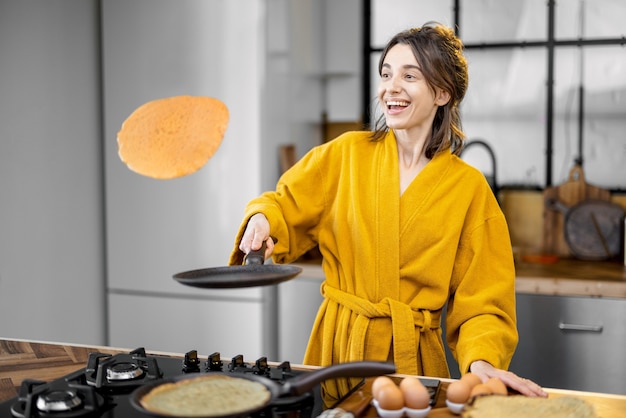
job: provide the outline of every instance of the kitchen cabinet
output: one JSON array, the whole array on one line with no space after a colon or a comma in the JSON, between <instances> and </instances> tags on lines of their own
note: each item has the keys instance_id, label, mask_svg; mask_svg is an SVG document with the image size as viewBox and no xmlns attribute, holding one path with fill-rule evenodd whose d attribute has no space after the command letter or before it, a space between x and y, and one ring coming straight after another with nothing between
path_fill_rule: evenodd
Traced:
<instances>
[{"instance_id":1,"label":"kitchen cabinet","mask_svg":"<svg viewBox=\"0 0 626 418\"><path fill-rule=\"evenodd\" d=\"M622 394L626 394L626 359L623 348L626 344L626 299L530 294L517 294L518 327L520 342L510 368L513 372L535 381L544 387L558 387L576 390Z\"/></svg>"},{"instance_id":2,"label":"kitchen cabinet","mask_svg":"<svg viewBox=\"0 0 626 418\"><path fill-rule=\"evenodd\" d=\"M253 297L238 297L218 291L212 292L203 292L193 297L185 296L173 297L167 294L153 293L126 293L118 291L109 294L109 317L110 339L119 346L138 347L142 346L148 349L175 352L186 352L192 349L200 351L220 352L227 358L240 354L247 358L258 358L267 354L260 343L263 339L264 329L263 300Z\"/></svg>"},{"instance_id":3,"label":"kitchen cabinet","mask_svg":"<svg viewBox=\"0 0 626 418\"><path fill-rule=\"evenodd\" d=\"M626 314L626 270L616 263L602 262L587 262L571 259L562 259L554 264L517 263L516 284L517 312L519 343L509 369L546 387L557 387L575 390L598 391L621 394L626 393L626 360L621 349L626 343L626 328L623 324ZM452 377L458 378L460 373L456 362L446 346L446 354Z\"/></svg>"},{"instance_id":4,"label":"kitchen cabinet","mask_svg":"<svg viewBox=\"0 0 626 418\"><path fill-rule=\"evenodd\" d=\"M308 266L304 265L302 274L295 279L278 285L278 349L279 359L302 362L316 315L323 299L320 292L321 276Z\"/></svg>"}]
</instances>

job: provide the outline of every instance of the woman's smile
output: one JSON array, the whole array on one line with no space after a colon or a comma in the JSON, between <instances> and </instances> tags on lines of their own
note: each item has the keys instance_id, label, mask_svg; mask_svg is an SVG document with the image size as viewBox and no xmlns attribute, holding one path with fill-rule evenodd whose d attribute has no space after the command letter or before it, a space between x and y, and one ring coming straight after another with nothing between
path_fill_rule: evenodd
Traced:
<instances>
[{"instance_id":1,"label":"woman's smile","mask_svg":"<svg viewBox=\"0 0 626 418\"><path fill-rule=\"evenodd\" d=\"M401 100L390 100L386 102L387 110L387 114L392 115L400 113L406 109L410 104L410 102Z\"/></svg>"}]
</instances>

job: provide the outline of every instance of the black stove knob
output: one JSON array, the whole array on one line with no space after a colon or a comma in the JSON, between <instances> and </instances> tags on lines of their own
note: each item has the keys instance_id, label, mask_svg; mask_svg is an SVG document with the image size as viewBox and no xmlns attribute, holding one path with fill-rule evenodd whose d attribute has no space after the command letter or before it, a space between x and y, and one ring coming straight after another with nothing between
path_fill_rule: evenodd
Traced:
<instances>
[{"instance_id":1,"label":"black stove knob","mask_svg":"<svg viewBox=\"0 0 626 418\"><path fill-rule=\"evenodd\" d=\"M269 377L274 380L282 381L290 377L291 377L291 369L289 361L284 361L275 367L270 369Z\"/></svg>"},{"instance_id":2,"label":"black stove knob","mask_svg":"<svg viewBox=\"0 0 626 418\"><path fill-rule=\"evenodd\" d=\"M291 372L290 362L288 361L283 361L276 367L286 372Z\"/></svg>"},{"instance_id":3,"label":"black stove knob","mask_svg":"<svg viewBox=\"0 0 626 418\"><path fill-rule=\"evenodd\" d=\"M200 366L199 368L200 361L196 350L193 350L186 353L185 356L182 369L183 373L195 373L200 371Z\"/></svg>"},{"instance_id":4,"label":"black stove knob","mask_svg":"<svg viewBox=\"0 0 626 418\"><path fill-rule=\"evenodd\" d=\"M254 373L259 375L263 375L267 373L269 368L268 366L267 357L262 357L258 359L257 359L255 363L255 369Z\"/></svg>"},{"instance_id":5,"label":"black stove knob","mask_svg":"<svg viewBox=\"0 0 626 418\"><path fill-rule=\"evenodd\" d=\"M228 367L229 371L233 372L240 371L241 371L246 368L243 357L243 355L239 354L231 359L231 362Z\"/></svg>"},{"instance_id":6,"label":"black stove knob","mask_svg":"<svg viewBox=\"0 0 626 418\"><path fill-rule=\"evenodd\" d=\"M215 352L209 356L207 361L206 368L209 371L222 371L223 363L221 359L221 356L219 352Z\"/></svg>"}]
</instances>

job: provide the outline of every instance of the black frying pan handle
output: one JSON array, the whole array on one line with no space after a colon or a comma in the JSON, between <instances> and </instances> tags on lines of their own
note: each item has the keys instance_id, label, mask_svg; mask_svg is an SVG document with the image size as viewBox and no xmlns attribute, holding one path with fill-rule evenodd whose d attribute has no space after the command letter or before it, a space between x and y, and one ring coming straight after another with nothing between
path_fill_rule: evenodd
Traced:
<instances>
[{"instance_id":1,"label":"black frying pan handle","mask_svg":"<svg viewBox=\"0 0 626 418\"><path fill-rule=\"evenodd\" d=\"M266 243L267 242L263 241L261 248L257 250L252 250L244 256L244 265L263 265L265 260Z\"/></svg>"},{"instance_id":2,"label":"black frying pan handle","mask_svg":"<svg viewBox=\"0 0 626 418\"><path fill-rule=\"evenodd\" d=\"M334 378L357 377L372 377L395 373L396 369L394 363L387 362L367 361L357 361L353 362L341 363L318 369L308 373L304 373L286 381L280 390L281 396L289 394L294 395L300 395L310 390L319 383L327 379Z\"/></svg>"}]
</instances>

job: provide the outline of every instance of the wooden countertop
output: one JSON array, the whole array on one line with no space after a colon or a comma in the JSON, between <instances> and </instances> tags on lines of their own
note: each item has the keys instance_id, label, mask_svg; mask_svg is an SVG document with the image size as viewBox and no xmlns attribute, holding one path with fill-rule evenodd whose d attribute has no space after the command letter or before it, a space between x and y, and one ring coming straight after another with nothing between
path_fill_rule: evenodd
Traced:
<instances>
[{"instance_id":1,"label":"wooden countertop","mask_svg":"<svg viewBox=\"0 0 626 418\"><path fill-rule=\"evenodd\" d=\"M567 258L560 258L557 262L550 264L533 263L521 261L516 263L516 292L521 293L568 296L581 296L619 298L626 298L626 266L618 262L594 261L584 261ZM318 261L295 263L304 270L299 277L323 280L324 275Z\"/></svg>"},{"instance_id":2,"label":"wooden countertop","mask_svg":"<svg viewBox=\"0 0 626 418\"><path fill-rule=\"evenodd\" d=\"M29 378L45 381L53 380L85 367L89 352L100 352L113 354L123 352L129 352L129 349L107 347L8 339L0 339L0 402L17 396L22 380ZM599 418L614 418L623 417L626 412L626 396L554 389L546 389L550 397L571 396L580 398L594 405ZM346 410L361 411L360 415L366 417L376 417L376 409L368 405L371 399L370 390L372 379L368 379L364 385L341 404L341 408ZM442 379L442 384L436 404L427 417L455 417L445 406L445 395L448 384L453 380L447 379ZM182 354L160 352L147 350L148 353L152 355L182 358ZM313 370L315 367L294 365L293 368L309 369ZM394 375L400 379L405 375Z\"/></svg>"},{"instance_id":3,"label":"wooden countertop","mask_svg":"<svg viewBox=\"0 0 626 418\"><path fill-rule=\"evenodd\" d=\"M547 264L520 262L516 263L516 290L520 293L544 294L551 295L626 298L626 266L618 262L594 261L585 261L563 258L552 264Z\"/></svg>"}]
</instances>

